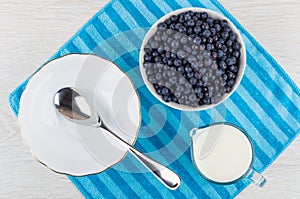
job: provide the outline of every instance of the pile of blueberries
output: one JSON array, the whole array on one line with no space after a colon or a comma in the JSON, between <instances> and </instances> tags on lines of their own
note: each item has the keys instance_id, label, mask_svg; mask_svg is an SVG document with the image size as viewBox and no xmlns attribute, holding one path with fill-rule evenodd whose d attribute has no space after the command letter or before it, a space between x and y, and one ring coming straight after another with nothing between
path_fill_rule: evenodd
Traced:
<instances>
[{"instance_id":1,"label":"pile of blueberries","mask_svg":"<svg viewBox=\"0 0 300 199\"><path fill-rule=\"evenodd\" d=\"M232 31L226 20L214 19L205 12L197 12L189 11L172 16L159 24L154 34L148 41L144 48L144 60L143 64L148 80L153 86L157 94L160 95L165 102L172 102L193 107L218 103L223 95L230 92L234 85L239 68L240 49L241 45L237 40L237 34Z\"/></svg>"}]
</instances>

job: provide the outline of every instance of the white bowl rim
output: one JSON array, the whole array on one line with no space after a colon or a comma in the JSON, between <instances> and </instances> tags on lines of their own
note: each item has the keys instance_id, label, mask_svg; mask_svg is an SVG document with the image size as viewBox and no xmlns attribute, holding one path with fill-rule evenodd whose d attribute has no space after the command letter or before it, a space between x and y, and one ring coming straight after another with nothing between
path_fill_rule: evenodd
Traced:
<instances>
[{"instance_id":1,"label":"white bowl rim","mask_svg":"<svg viewBox=\"0 0 300 199\"><path fill-rule=\"evenodd\" d=\"M246 65L246 51L245 44L240 32L232 22L232 21L220 13L209 9L198 7L188 7L175 10L166 14L155 22L151 27L146 34L144 38L140 49L139 60L139 65L141 74L144 82L150 93L156 97L159 101L168 106L178 110L189 111L197 111L206 110L210 108L214 107L222 103L230 97L235 91L239 85L241 81L245 71ZM145 72L145 68L143 67L144 57L144 48L150 38L155 32L159 23L163 22L166 19L173 15L177 15L183 12L191 11L198 12L207 12L209 16L215 19L226 20L229 26L233 32L237 34L237 41L241 44L240 55L240 61L238 74L235 80L235 83L230 93L226 93L222 96L220 101L216 104L204 105L193 107L185 105L181 105L173 102L164 102L160 95L157 94L152 84L148 82L147 76Z\"/></svg>"}]
</instances>

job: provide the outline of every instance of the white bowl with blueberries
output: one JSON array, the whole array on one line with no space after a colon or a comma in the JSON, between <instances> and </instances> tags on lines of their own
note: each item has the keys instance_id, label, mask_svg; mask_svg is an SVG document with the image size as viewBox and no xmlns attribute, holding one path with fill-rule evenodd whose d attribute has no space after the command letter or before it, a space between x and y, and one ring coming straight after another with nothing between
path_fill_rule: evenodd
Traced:
<instances>
[{"instance_id":1,"label":"white bowl with blueberries","mask_svg":"<svg viewBox=\"0 0 300 199\"><path fill-rule=\"evenodd\" d=\"M225 101L237 88L243 76L246 65L246 54L245 45L241 36L238 30L231 21L222 15L214 11L206 9L193 7L176 10L167 14L158 20L150 29L146 35L142 44L140 54L139 60L142 77L149 91L159 100L166 105L176 109L188 111L195 111L204 110L215 106Z\"/></svg>"}]
</instances>

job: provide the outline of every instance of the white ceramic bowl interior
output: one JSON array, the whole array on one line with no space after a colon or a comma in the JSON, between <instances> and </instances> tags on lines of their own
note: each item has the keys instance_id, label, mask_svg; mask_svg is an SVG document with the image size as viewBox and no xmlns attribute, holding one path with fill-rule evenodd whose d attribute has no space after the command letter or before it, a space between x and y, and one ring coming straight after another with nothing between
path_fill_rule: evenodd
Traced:
<instances>
[{"instance_id":1,"label":"white ceramic bowl interior","mask_svg":"<svg viewBox=\"0 0 300 199\"><path fill-rule=\"evenodd\" d=\"M139 59L140 69L142 77L146 85L149 90L158 100L166 105L179 110L190 111L199 111L211 108L223 102L236 90L240 83L244 73L246 65L246 51L244 42L242 37L239 31L235 26L229 19L217 12L207 9L196 7L190 7L188 8L184 8L173 11L165 15L158 20L150 29L147 33L142 43ZM241 44L239 66L239 70L236 78L235 83L230 93L226 93L222 96L220 101L216 104L204 105L193 107L179 104L172 102L166 102L162 100L161 96L157 94L152 84L148 82L146 71L143 65L144 61L144 48L150 38L156 33L158 24L164 21L169 18L173 15L178 15L183 12L190 11L199 12L207 12L209 16L215 19L223 20L227 20L229 26L237 35L237 41Z\"/></svg>"}]
</instances>

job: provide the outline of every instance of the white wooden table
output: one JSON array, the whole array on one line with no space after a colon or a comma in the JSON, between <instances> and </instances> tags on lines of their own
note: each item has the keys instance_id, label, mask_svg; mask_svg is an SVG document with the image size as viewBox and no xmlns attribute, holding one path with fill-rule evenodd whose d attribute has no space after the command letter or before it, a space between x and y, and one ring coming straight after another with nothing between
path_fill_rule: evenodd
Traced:
<instances>
[{"instance_id":1,"label":"white wooden table","mask_svg":"<svg viewBox=\"0 0 300 199\"><path fill-rule=\"evenodd\" d=\"M14 88L34 71L36 67L46 60L82 26L89 18L106 4L109 0L100 0L96 1L88 0L84 1L78 0L43 0L38 1L26 0L0 0L0 110L0 198L82 198L81 194L66 176L54 173L35 161L22 141L18 124L8 105L7 96ZM300 25L299 21L300 15L300 1L294 0L246 0L242 1L226 0L220 0L225 6L263 45L279 62L296 82L300 86ZM252 185L240 194L237 198L300 198L300 141L299 136L279 159L265 171L264 175L269 179L266 187L261 189Z\"/></svg>"}]
</instances>

